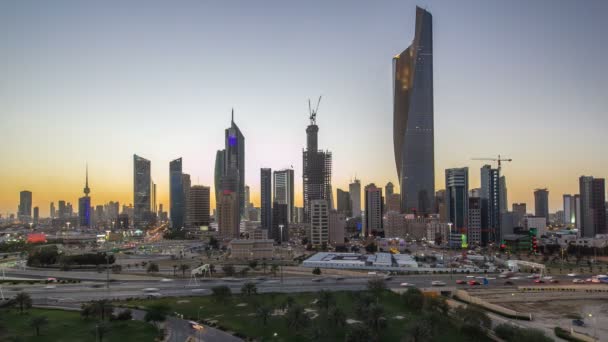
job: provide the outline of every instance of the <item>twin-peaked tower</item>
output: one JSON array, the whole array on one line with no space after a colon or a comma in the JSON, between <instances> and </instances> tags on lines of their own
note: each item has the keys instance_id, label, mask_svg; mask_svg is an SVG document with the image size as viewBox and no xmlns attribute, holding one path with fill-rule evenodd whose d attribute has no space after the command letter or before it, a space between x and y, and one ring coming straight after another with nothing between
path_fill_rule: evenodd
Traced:
<instances>
[{"instance_id":1,"label":"twin-peaked tower","mask_svg":"<svg viewBox=\"0 0 608 342\"><path fill-rule=\"evenodd\" d=\"M434 182L434 126L433 83L433 54L432 15L424 9L416 7L416 22L414 39L411 45L400 54L393 58L394 90L394 149L396 166L401 189L401 211L408 213L427 214L432 211L435 191Z\"/></svg>"}]
</instances>

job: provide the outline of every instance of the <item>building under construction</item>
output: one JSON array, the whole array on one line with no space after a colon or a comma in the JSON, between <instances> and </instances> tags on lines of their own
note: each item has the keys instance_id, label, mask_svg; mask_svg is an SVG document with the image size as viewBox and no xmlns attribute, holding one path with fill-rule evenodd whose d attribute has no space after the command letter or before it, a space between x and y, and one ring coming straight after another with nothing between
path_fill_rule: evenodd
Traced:
<instances>
[{"instance_id":1,"label":"building under construction","mask_svg":"<svg viewBox=\"0 0 608 342\"><path fill-rule=\"evenodd\" d=\"M323 151L318 149L318 134L319 128L316 124L316 115L319 103L314 111L310 107L310 102L309 100L310 124L306 129L307 137L307 143L306 150L303 151L303 190L304 216L305 222L310 222L310 204L312 200L324 199L328 201L329 209L333 208L331 179L332 159L332 154L328 151Z\"/></svg>"}]
</instances>

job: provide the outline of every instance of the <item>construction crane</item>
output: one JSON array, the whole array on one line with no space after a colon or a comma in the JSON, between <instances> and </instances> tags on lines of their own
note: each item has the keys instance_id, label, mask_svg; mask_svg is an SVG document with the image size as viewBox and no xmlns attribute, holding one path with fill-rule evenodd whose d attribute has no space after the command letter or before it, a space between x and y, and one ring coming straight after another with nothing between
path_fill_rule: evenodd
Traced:
<instances>
[{"instance_id":1,"label":"construction crane","mask_svg":"<svg viewBox=\"0 0 608 342\"><path fill-rule=\"evenodd\" d=\"M477 160L490 161L494 161L498 163L498 169L500 172L501 166L501 162L510 162L513 160L510 158L501 158L501 157L499 154L497 158L473 158L470 160Z\"/></svg>"},{"instance_id":2,"label":"construction crane","mask_svg":"<svg viewBox=\"0 0 608 342\"><path fill-rule=\"evenodd\" d=\"M316 115L318 111L319 106L322 96L323 95L320 95L316 107L314 111L312 110L310 98L308 101L309 103L309 110L311 125L316 125Z\"/></svg>"}]
</instances>

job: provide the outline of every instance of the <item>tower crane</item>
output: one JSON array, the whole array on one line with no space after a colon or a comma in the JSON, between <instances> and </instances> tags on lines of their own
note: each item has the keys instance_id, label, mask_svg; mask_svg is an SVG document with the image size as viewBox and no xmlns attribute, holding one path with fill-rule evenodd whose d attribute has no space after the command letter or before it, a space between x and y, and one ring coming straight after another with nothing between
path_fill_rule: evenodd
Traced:
<instances>
[{"instance_id":1,"label":"tower crane","mask_svg":"<svg viewBox=\"0 0 608 342\"><path fill-rule=\"evenodd\" d=\"M498 167L499 172L501 168L501 162L510 162L513 160L510 158L501 158L501 157L499 154L497 158L472 158L471 160L493 161L498 163Z\"/></svg>"},{"instance_id":2,"label":"tower crane","mask_svg":"<svg viewBox=\"0 0 608 342\"><path fill-rule=\"evenodd\" d=\"M315 110L312 110L310 98L308 101L309 103L309 111L311 124L314 125L316 124L316 115L318 111L319 106L322 96L323 95L320 95Z\"/></svg>"}]
</instances>

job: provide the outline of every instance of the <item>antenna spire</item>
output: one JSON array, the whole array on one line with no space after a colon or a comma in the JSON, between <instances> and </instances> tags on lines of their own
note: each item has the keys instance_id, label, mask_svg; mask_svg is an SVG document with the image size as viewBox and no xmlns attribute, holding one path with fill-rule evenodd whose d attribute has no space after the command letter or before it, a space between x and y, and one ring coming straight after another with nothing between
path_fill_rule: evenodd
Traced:
<instances>
[{"instance_id":1,"label":"antenna spire","mask_svg":"<svg viewBox=\"0 0 608 342\"><path fill-rule=\"evenodd\" d=\"M234 108L232 108L231 119L231 123L234 123Z\"/></svg>"},{"instance_id":2,"label":"antenna spire","mask_svg":"<svg viewBox=\"0 0 608 342\"><path fill-rule=\"evenodd\" d=\"M87 198L90 192L90 189L88 183L88 162L86 163L85 172L86 176L85 184L85 188L83 190L84 193Z\"/></svg>"}]
</instances>

